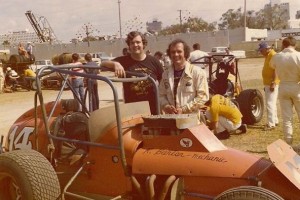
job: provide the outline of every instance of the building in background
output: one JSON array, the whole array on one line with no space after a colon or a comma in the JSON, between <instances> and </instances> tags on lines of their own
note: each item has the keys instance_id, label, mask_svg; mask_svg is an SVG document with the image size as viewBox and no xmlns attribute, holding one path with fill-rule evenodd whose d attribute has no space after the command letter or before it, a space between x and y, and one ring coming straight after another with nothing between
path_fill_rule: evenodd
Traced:
<instances>
[{"instance_id":1,"label":"building in background","mask_svg":"<svg viewBox=\"0 0 300 200\"><path fill-rule=\"evenodd\" d=\"M7 43L5 44L9 44L12 46L16 45L21 42L21 43L25 43L24 44L28 42L36 43L39 42L39 38L37 36L35 32L30 32L27 30L23 31L20 31L10 32L6 34L2 35L0 35L0 44Z\"/></svg>"},{"instance_id":2,"label":"building in background","mask_svg":"<svg viewBox=\"0 0 300 200\"><path fill-rule=\"evenodd\" d=\"M147 31L151 33L155 33L161 31L162 29L162 22L157 20L158 19L154 19L152 22L148 22L146 23L146 27Z\"/></svg>"}]
</instances>

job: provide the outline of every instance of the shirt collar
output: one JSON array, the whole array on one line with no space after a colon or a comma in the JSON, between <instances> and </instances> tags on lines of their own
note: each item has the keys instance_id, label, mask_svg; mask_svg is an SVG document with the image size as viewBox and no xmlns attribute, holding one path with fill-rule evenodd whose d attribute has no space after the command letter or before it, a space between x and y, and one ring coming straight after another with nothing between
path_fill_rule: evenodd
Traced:
<instances>
[{"instance_id":1,"label":"shirt collar","mask_svg":"<svg viewBox=\"0 0 300 200\"><path fill-rule=\"evenodd\" d=\"M296 50L292 47L288 47L286 48L285 48L281 51L284 52L295 52Z\"/></svg>"}]
</instances>

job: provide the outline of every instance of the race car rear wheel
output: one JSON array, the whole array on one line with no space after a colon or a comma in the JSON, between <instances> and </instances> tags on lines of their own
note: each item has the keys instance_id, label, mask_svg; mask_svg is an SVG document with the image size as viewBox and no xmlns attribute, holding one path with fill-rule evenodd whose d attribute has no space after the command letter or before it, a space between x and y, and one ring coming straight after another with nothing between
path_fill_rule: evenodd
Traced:
<instances>
[{"instance_id":1,"label":"race car rear wheel","mask_svg":"<svg viewBox=\"0 0 300 200\"><path fill-rule=\"evenodd\" d=\"M264 108L264 104L262 95L260 91L256 89L248 89L242 91L237 98L237 101L239 105L240 110L243 116L242 121L246 124L252 125L256 123L260 122L263 116Z\"/></svg>"},{"instance_id":2,"label":"race car rear wheel","mask_svg":"<svg viewBox=\"0 0 300 200\"><path fill-rule=\"evenodd\" d=\"M50 200L54 200L58 198L60 194L60 187L58 179L56 174L53 168L47 159L43 155L36 151L30 150L18 150L1 154L0 155L0 199L11 200L42 200L46 199Z\"/></svg>"},{"instance_id":3,"label":"race car rear wheel","mask_svg":"<svg viewBox=\"0 0 300 200\"><path fill-rule=\"evenodd\" d=\"M253 186L240 186L242 187L233 188L226 191L217 196L214 200L284 200L284 199L275 193L264 188Z\"/></svg>"}]
</instances>

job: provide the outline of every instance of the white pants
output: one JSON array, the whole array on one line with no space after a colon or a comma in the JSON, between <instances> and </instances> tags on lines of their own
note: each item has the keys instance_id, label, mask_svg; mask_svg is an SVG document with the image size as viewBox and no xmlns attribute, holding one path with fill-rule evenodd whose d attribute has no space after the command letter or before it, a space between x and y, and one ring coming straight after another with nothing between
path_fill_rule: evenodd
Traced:
<instances>
[{"instance_id":1,"label":"white pants","mask_svg":"<svg viewBox=\"0 0 300 200\"><path fill-rule=\"evenodd\" d=\"M241 122L240 122L237 124L233 124L233 122L226 118L222 116L219 116L218 126L217 127L215 131L215 133L218 133L222 132L226 130L229 132L235 131L236 130L241 126ZM207 120L211 120L211 114L208 110L206 113Z\"/></svg>"},{"instance_id":2,"label":"white pants","mask_svg":"<svg viewBox=\"0 0 300 200\"><path fill-rule=\"evenodd\" d=\"M297 83L280 83L279 89L279 93L278 98L279 98L282 116L283 124L283 132L285 136L285 138L292 138L293 134L292 120L293 118L293 106L294 106L298 116L298 119L300 119L300 85Z\"/></svg>"},{"instance_id":3,"label":"white pants","mask_svg":"<svg viewBox=\"0 0 300 200\"><path fill-rule=\"evenodd\" d=\"M279 121L278 122L277 110L277 106L278 88L279 88L278 85L275 86L274 91L270 91L270 87L269 85L265 85L264 88L265 93L265 97L267 113L267 124L270 126L274 127Z\"/></svg>"}]
</instances>

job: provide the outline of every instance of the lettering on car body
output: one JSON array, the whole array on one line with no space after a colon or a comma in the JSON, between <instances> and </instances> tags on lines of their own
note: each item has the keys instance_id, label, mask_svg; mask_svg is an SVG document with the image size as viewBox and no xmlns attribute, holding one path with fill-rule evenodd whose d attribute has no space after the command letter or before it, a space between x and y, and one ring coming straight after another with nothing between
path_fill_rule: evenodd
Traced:
<instances>
[{"instance_id":1,"label":"lettering on car body","mask_svg":"<svg viewBox=\"0 0 300 200\"><path fill-rule=\"evenodd\" d=\"M33 127L25 127L19 132L18 133L20 134L17 134L18 126L15 126L13 130L9 133L9 151L11 151L16 149L20 149L24 150L27 149L32 149L32 144L29 140L30 135L33 133L34 129Z\"/></svg>"}]
</instances>

